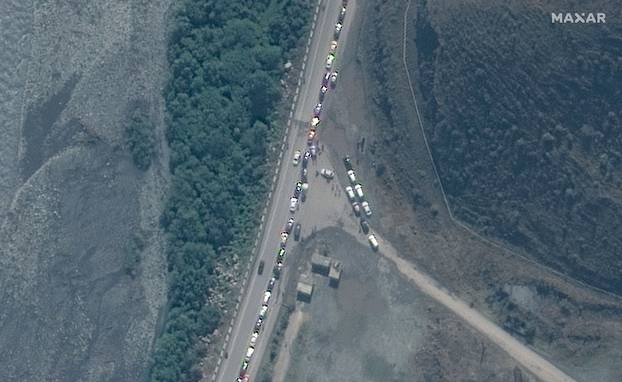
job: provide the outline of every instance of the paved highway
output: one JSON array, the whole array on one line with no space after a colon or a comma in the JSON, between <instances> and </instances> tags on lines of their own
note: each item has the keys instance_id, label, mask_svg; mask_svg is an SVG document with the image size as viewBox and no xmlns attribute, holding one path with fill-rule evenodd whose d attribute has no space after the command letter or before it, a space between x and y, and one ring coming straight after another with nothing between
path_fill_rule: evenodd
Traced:
<instances>
[{"instance_id":1,"label":"paved highway","mask_svg":"<svg viewBox=\"0 0 622 382\"><path fill-rule=\"evenodd\" d=\"M293 193L296 181L300 179L301 166L293 167L291 160L294 151L299 148L304 153L308 123L312 116L313 108L317 102L322 78L325 72L324 66L330 43L333 39L334 27L342 4L341 0L321 0L308 53L302 82L298 90L298 96L288 134L286 148L278 171L279 177L272 198L269 210L264 221L265 226L259 247L258 257L249 275L247 290L242 299L227 349L228 356L223 360L218 373L218 380L225 382L235 381L239 374L242 361L246 353L250 337L260 309L262 297L271 276L279 246L280 234L289 217L289 199ZM275 305L280 303L280 290L285 280L280 280L277 284L270 302L270 308L260 336L248 371L252 381L256 373L263 349L269 340L270 332L276 318ZM347 15L339 42L345 41L349 28L349 19ZM261 259L266 263L262 276L257 274L257 267ZM294 243L293 236L288 240L287 251L291 249ZM322 140L322 130L325 126L318 127L318 139ZM348 12L352 9L355 1L350 1ZM329 100L332 94L330 89L325 99ZM287 259L283 271L287 276ZM337 70L340 51L338 47L337 54ZM303 236L305 232L305 224L302 220ZM316 170L310 167L310 176ZM299 208L306 208L303 203Z\"/></svg>"}]
</instances>

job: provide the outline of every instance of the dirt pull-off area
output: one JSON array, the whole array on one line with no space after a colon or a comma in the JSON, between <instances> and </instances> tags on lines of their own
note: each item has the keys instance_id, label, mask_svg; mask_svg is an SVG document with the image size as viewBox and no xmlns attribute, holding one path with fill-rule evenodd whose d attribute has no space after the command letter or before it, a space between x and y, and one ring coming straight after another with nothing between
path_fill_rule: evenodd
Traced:
<instances>
[{"instance_id":1,"label":"dirt pull-off area","mask_svg":"<svg viewBox=\"0 0 622 382\"><path fill-rule=\"evenodd\" d=\"M397 0L387 2L371 0L361 4L359 31L352 33L349 42L355 45L345 49L341 59L340 81L323 114L323 137L336 169L343 172L342 157L349 153L373 211L369 225L396 249L399 256L437 281L440 285L487 317L512 336L538 353L576 380L618 381L622 379L620 368L616 367L622 355L622 301L618 298L595 291L538 265L498 245L493 245L468 231L451 219L445 206L415 111L402 58L405 10L407 1ZM412 23L417 16L415 7L408 14L407 47L414 49L417 30ZM414 87L421 83L421 74L411 72ZM408 55L408 64L417 65L415 51ZM435 339L432 343L443 344L445 340Z\"/></svg>"},{"instance_id":2,"label":"dirt pull-off area","mask_svg":"<svg viewBox=\"0 0 622 382\"><path fill-rule=\"evenodd\" d=\"M23 1L8 0L0 3L0 128L0 278L0 380L9 382L40 381L138 381L144 378L161 308L166 299L166 274L164 242L158 223L162 202L167 188L168 159L163 139L163 105L161 93L166 73L166 15L170 1L87 2ZM155 125L158 139L157 155L150 169L144 172L137 169L128 153L124 134L129 114L134 105L140 105Z\"/></svg>"},{"instance_id":3,"label":"dirt pull-off area","mask_svg":"<svg viewBox=\"0 0 622 382\"><path fill-rule=\"evenodd\" d=\"M295 254L299 259L298 266L308 260L311 254L319 248L327 248L330 257L341 262L344 270L338 288L329 287L327 277L314 274L313 279L315 284L311 303L296 303L306 317L293 344L286 349L282 346L281 353L288 352L291 358L286 377L287 381L510 381L518 374L524 382L535 380L530 373L492 343L483 338L440 305L420 291L391 262L375 254L357 239L360 233L354 232L355 237L335 227L321 230ZM274 375L282 372L277 361Z\"/></svg>"}]
</instances>

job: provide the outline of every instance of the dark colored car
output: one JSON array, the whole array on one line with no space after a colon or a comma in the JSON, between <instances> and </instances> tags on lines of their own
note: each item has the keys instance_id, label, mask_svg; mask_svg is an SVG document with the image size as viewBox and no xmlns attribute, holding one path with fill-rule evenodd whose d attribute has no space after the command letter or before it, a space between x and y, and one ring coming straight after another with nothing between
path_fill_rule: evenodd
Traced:
<instances>
[{"instance_id":1,"label":"dark colored car","mask_svg":"<svg viewBox=\"0 0 622 382\"><path fill-rule=\"evenodd\" d=\"M294 232L294 239L297 241L301 240L300 239L301 229L301 225L302 224L298 223L295 225Z\"/></svg>"},{"instance_id":2,"label":"dark colored car","mask_svg":"<svg viewBox=\"0 0 622 382\"><path fill-rule=\"evenodd\" d=\"M261 260L258 267L258 273L260 276L263 272L264 268L265 265L263 260Z\"/></svg>"},{"instance_id":3,"label":"dark colored car","mask_svg":"<svg viewBox=\"0 0 622 382\"><path fill-rule=\"evenodd\" d=\"M363 219L360 220L360 225L362 229L362 230L366 235L369 231L369 225L367 221Z\"/></svg>"},{"instance_id":4,"label":"dark colored car","mask_svg":"<svg viewBox=\"0 0 622 382\"><path fill-rule=\"evenodd\" d=\"M298 198L300 198L301 189L302 188L296 187L293 194L293 197Z\"/></svg>"},{"instance_id":5,"label":"dark colored car","mask_svg":"<svg viewBox=\"0 0 622 382\"><path fill-rule=\"evenodd\" d=\"M273 274L274 278L278 280L280 278L280 274L281 272L280 268L275 265L275 267L273 269Z\"/></svg>"},{"instance_id":6,"label":"dark colored car","mask_svg":"<svg viewBox=\"0 0 622 382\"><path fill-rule=\"evenodd\" d=\"M256 322L255 327L254 327L256 331L259 331L261 328L263 323L263 319L259 318L258 318Z\"/></svg>"},{"instance_id":7,"label":"dark colored car","mask_svg":"<svg viewBox=\"0 0 622 382\"><path fill-rule=\"evenodd\" d=\"M350 157L349 156L345 156L343 160L345 166L347 170L353 170L353 169Z\"/></svg>"},{"instance_id":8,"label":"dark colored car","mask_svg":"<svg viewBox=\"0 0 622 382\"><path fill-rule=\"evenodd\" d=\"M308 169L306 168L302 168L301 173L301 181L304 183L308 182Z\"/></svg>"},{"instance_id":9,"label":"dark colored car","mask_svg":"<svg viewBox=\"0 0 622 382\"><path fill-rule=\"evenodd\" d=\"M284 230L286 232L289 234L290 234L293 228L294 224L294 218L290 218L286 224Z\"/></svg>"}]
</instances>

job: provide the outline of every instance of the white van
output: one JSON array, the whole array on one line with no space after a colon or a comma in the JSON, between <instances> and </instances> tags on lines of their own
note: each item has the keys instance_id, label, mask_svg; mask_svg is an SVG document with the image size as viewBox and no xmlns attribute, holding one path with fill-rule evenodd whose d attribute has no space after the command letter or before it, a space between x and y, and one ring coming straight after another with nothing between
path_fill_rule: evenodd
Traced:
<instances>
[{"instance_id":1,"label":"white van","mask_svg":"<svg viewBox=\"0 0 622 382\"><path fill-rule=\"evenodd\" d=\"M377 251L379 247L379 244L374 234L370 234L368 237L369 242L371 246L374 251Z\"/></svg>"}]
</instances>

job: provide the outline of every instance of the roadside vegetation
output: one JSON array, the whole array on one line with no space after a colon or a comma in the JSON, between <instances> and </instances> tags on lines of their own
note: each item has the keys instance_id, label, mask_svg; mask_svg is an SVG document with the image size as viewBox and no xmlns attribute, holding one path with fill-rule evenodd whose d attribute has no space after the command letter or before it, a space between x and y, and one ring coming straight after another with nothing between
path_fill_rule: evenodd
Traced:
<instances>
[{"instance_id":1,"label":"roadside vegetation","mask_svg":"<svg viewBox=\"0 0 622 382\"><path fill-rule=\"evenodd\" d=\"M209 303L209 291L216 281L215 265L236 254L245 259L250 248L250 234L257 225L259 214L259 201L264 198L268 183L266 177L266 160L270 139L279 129L273 109L279 100L283 64L286 56L297 45L306 29L312 4L303 0L205 1L185 0L175 7L169 46L170 83L165 93L172 178L170 196L161 221L168 235L169 292L168 309L163 330L156 343L150 377L153 382L197 381L202 376L198 364L205 351L205 346L198 338L212 334L219 324L223 313Z\"/></svg>"}]
</instances>

